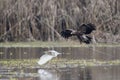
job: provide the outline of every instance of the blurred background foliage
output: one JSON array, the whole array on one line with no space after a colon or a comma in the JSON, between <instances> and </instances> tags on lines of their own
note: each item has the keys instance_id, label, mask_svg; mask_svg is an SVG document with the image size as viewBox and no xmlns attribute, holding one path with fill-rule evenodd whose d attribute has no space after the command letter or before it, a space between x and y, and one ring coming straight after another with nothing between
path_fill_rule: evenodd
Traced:
<instances>
[{"instance_id":1,"label":"blurred background foliage","mask_svg":"<svg viewBox=\"0 0 120 80\"><path fill-rule=\"evenodd\" d=\"M63 30L71 28L72 29L77 29L78 26L84 23L92 23L96 25L97 29L93 34L94 35L97 42L120 42L120 0L0 0L0 40L1 42L18 41L33 41L37 40L44 41L52 41L61 40L60 32Z\"/></svg>"}]
</instances>

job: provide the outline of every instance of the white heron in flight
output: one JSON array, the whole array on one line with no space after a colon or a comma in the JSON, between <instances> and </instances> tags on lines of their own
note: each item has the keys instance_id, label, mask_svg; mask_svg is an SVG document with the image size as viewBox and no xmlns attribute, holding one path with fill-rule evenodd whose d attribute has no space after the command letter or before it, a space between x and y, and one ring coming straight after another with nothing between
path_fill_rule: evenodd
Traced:
<instances>
[{"instance_id":1,"label":"white heron in flight","mask_svg":"<svg viewBox=\"0 0 120 80\"><path fill-rule=\"evenodd\" d=\"M46 63L50 60L55 57L57 57L57 55L62 54L54 50L50 50L48 51L43 52L45 53L45 54L41 56L39 61L38 62L39 65L42 65Z\"/></svg>"}]
</instances>

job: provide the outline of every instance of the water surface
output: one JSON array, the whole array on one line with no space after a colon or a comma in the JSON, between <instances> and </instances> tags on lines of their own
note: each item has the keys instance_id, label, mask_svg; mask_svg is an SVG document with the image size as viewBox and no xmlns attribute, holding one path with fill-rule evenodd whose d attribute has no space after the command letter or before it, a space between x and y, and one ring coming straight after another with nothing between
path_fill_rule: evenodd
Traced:
<instances>
[{"instance_id":1,"label":"water surface","mask_svg":"<svg viewBox=\"0 0 120 80\"><path fill-rule=\"evenodd\" d=\"M40 56L44 55L44 51L53 49L61 53L63 53L56 58L59 60L66 59L66 61L75 60L88 60L93 59L101 61L107 61L116 60L120 60L120 56L119 51L120 53L120 47L55 47L49 48L51 47L46 48L38 47L31 47L33 48L27 47L22 48L18 47L11 47L9 48L5 47L1 47L0 50L0 80L119 80L120 78L120 66L119 64L115 65L93 66L78 66L72 67L67 64L66 63L66 67L58 67L61 65L54 66L47 68L43 67L48 64L45 64L42 68L36 66L40 66L36 64L38 63L32 62L33 60L37 60L41 57ZM28 66L26 68L25 64L20 63L15 66L14 63L10 63L10 61L12 60L14 61L19 60L23 61L26 60L31 60L27 63L31 64L35 64L36 67ZM7 66L2 64L3 63L8 64ZM12 68L10 64L14 64L13 65ZM63 61L62 63L64 63Z\"/></svg>"}]
</instances>

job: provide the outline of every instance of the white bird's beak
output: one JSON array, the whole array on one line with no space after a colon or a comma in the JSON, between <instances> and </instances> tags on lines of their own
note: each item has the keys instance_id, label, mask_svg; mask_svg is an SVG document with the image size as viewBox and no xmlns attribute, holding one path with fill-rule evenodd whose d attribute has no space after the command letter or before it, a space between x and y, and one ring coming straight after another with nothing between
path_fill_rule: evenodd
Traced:
<instances>
[{"instance_id":1,"label":"white bird's beak","mask_svg":"<svg viewBox=\"0 0 120 80\"><path fill-rule=\"evenodd\" d=\"M61 53L60 53L54 50L50 50L45 53L50 53L51 54L55 57L60 54L63 54Z\"/></svg>"}]
</instances>

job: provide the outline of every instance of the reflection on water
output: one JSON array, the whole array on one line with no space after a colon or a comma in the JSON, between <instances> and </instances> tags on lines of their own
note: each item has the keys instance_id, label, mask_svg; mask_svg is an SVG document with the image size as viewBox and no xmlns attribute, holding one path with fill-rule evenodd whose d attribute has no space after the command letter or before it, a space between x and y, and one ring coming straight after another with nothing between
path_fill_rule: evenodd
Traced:
<instances>
[{"instance_id":1,"label":"reflection on water","mask_svg":"<svg viewBox=\"0 0 120 80\"><path fill-rule=\"evenodd\" d=\"M42 69L29 67L20 66L19 68L15 66L13 67L3 67L2 63L1 65L0 63L0 80L120 80L120 65L116 66L105 66L87 67L79 67L70 68L69 66L65 68L58 68L59 65L56 66L56 67L45 69L46 68ZM60 48L54 48L57 52L64 53L57 58L65 59L64 58L69 60L72 59L89 59L106 60L115 60L120 59L120 53L119 55L120 49L120 47L94 47L96 48L90 47L77 47L71 48L67 47L64 47ZM50 49L51 48L0 48L0 60L5 60L7 59L9 64L9 59L32 59L38 59L44 54L43 52Z\"/></svg>"},{"instance_id":2,"label":"reflection on water","mask_svg":"<svg viewBox=\"0 0 120 80\"><path fill-rule=\"evenodd\" d=\"M39 75L40 73L40 80L119 80L120 78L120 66L112 66L110 67L96 67L82 68L71 68L67 69L69 68L63 69L59 69L59 72L54 70L40 70Z\"/></svg>"},{"instance_id":3,"label":"reflection on water","mask_svg":"<svg viewBox=\"0 0 120 80\"><path fill-rule=\"evenodd\" d=\"M91 71L92 76L92 80L120 80L120 75L119 77L120 73L120 66L115 67L117 66L110 66L108 67L98 67L92 68L92 73Z\"/></svg>"},{"instance_id":4,"label":"reflection on water","mask_svg":"<svg viewBox=\"0 0 120 80\"><path fill-rule=\"evenodd\" d=\"M59 68L54 69L56 68L52 69L26 69L27 71L26 73L25 70L21 71L17 70L1 70L0 68L0 80L120 80L120 66L108 66L106 67L90 67L82 68L78 67L74 68L65 68L57 69Z\"/></svg>"},{"instance_id":5,"label":"reflection on water","mask_svg":"<svg viewBox=\"0 0 120 80\"><path fill-rule=\"evenodd\" d=\"M39 69L38 72L40 80L60 80L58 75L56 71L55 70L51 70Z\"/></svg>"}]
</instances>

